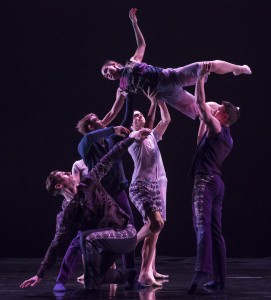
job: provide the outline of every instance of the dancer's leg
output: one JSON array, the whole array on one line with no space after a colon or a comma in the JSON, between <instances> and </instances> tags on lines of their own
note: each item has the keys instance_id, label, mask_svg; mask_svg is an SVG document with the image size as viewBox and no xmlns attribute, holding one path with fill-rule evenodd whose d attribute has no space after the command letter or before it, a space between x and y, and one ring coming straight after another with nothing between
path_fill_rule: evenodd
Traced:
<instances>
[{"instance_id":1,"label":"dancer's leg","mask_svg":"<svg viewBox=\"0 0 271 300\"><path fill-rule=\"evenodd\" d=\"M150 213L149 212L148 217L150 221L150 225L149 228L152 233L158 233L162 230L164 226L164 222L161 215L159 211L155 211Z\"/></svg>"},{"instance_id":2,"label":"dancer's leg","mask_svg":"<svg viewBox=\"0 0 271 300\"><path fill-rule=\"evenodd\" d=\"M239 65L233 64L225 61L217 60L213 60L215 61L210 61L211 65L211 69L210 72L212 72L218 74L222 74L231 73L231 72L235 75L246 74L250 74L252 73L250 68L246 65Z\"/></svg>"},{"instance_id":3,"label":"dancer's leg","mask_svg":"<svg viewBox=\"0 0 271 300\"><path fill-rule=\"evenodd\" d=\"M115 202L129 215L130 219L130 223L134 225L134 220L132 210L127 196L124 190L112 195L112 196ZM135 254L134 249L131 253L123 254L122 256L123 268L126 268L131 269L135 268Z\"/></svg>"},{"instance_id":4,"label":"dancer's leg","mask_svg":"<svg viewBox=\"0 0 271 300\"><path fill-rule=\"evenodd\" d=\"M150 224L149 228L151 232L145 239L144 242L142 249L142 260L141 269L138 282L148 285L152 285L159 286L159 283L156 282L153 275L152 262L153 264L154 255L157 241L159 234L162 229L164 224L163 220L159 211L155 211L148 214L148 217L150 221Z\"/></svg>"},{"instance_id":5,"label":"dancer's leg","mask_svg":"<svg viewBox=\"0 0 271 300\"><path fill-rule=\"evenodd\" d=\"M150 227L150 223L148 222L149 223L145 223L142 228L141 228L137 234L137 244L143 240L148 236L152 233L151 232L149 228Z\"/></svg>"},{"instance_id":6,"label":"dancer's leg","mask_svg":"<svg viewBox=\"0 0 271 300\"><path fill-rule=\"evenodd\" d=\"M135 247L136 241L136 231L132 224L128 224L125 229L116 231L116 230L109 228L105 228L93 230L84 231L82 234L81 239L82 250L84 258L84 264L85 270L84 274L85 286L86 289L99 289L101 284L102 277L110 267L113 264L114 260L118 254L129 253Z\"/></svg>"},{"instance_id":7,"label":"dancer's leg","mask_svg":"<svg viewBox=\"0 0 271 300\"><path fill-rule=\"evenodd\" d=\"M80 240L80 236L78 233L77 235L72 241L69 246L63 259L59 273L56 282L61 282L65 284L66 282L71 276L74 271L77 264L80 259L81 255Z\"/></svg>"},{"instance_id":8,"label":"dancer's leg","mask_svg":"<svg viewBox=\"0 0 271 300\"><path fill-rule=\"evenodd\" d=\"M224 238L223 238L221 225L222 221L222 207L224 192L224 184L220 177L216 176L216 183L218 190L217 196L214 200L212 212L212 225L211 229L212 231L213 253L213 280L219 284L220 288L225 289L226 269L226 248Z\"/></svg>"},{"instance_id":9,"label":"dancer's leg","mask_svg":"<svg viewBox=\"0 0 271 300\"><path fill-rule=\"evenodd\" d=\"M142 249L142 260L140 273L138 281L142 284L147 285L153 285L160 284L156 282L154 277L153 274L152 264L153 260L153 256L157 241L159 233L152 233L151 235L145 238L144 243Z\"/></svg>"},{"instance_id":10,"label":"dancer's leg","mask_svg":"<svg viewBox=\"0 0 271 300\"><path fill-rule=\"evenodd\" d=\"M169 278L169 275L165 275L157 272L156 269L155 264L156 266L156 249L155 247L152 263L153 275L155 279L165 279Z\"/></svg>"}]
</instances>

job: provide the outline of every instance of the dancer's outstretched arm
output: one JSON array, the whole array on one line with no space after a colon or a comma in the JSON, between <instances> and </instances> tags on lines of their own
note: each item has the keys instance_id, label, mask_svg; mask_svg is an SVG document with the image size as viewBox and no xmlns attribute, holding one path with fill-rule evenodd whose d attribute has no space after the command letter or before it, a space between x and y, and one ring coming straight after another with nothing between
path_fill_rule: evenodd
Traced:
<instances>
[{"instance_id":1,"label":"dancer's outstretched arm","mask_svg":"<svg viewBox=\"0 0 271 300\"><path fill-rule=\"evenodd\" d=\"M157 125L154 130L162 137L162 136L165 132L168 126L171 121L171 118L169 112L165 103L164 101L158 100L158 105L160 109L161 119L159 123Z\"/></svg>"},{"instance_id":2,"label":"dancer's outstretched arm","mask_svg":"<svg viewBox=\"0 0 271 300\"><path fill-rule=\"evenodd\" d=\"M130 17L135 34L137 44L137 48L135 53L131 58L130 60L138 63L142 62L144 56L146 45L143 35L140 29L139 28L136 15L137 10L136 8L132 8L129 13L129 17ZM123 91L119 88L117 91L116 95L116 99L111 109L106 115L102 121L107 126L117 115L121 109L123 105L125 97L126 96L124 91Z\"/></svg>"},{"instance_id":3,"label":"dancer's outstretched arm","mask_svg":"<svg viewBox=\"0 0 271 300\"><path fill-rule=\"evenodd\" d=\"M219 121L212 115L211 111L210 106L206 104L205 92L204 88L205 80L204 78L206 74L210 72L211 64L209 63L203 63L200 73L199 78L197 79L195 91L195 95L196 101L198 105L200 113L200 117L202 121L206 125L210 133L216 134L220 132L221 130L221 125ZM198 139L200 138L198 135Z\"/></svg>"},{"instance_id":4,"label":"dancer's outstretched arm","mask_svg":"<svg viewBox=\"0 0 271 300\"><path fill-rule=\"evenodd\" d=\"M142 33L138 25L136 14L137 10L136 8L132 8L129 13L129 16L131 20L135 35L137 44L137 49L134 55L130 60L136 62L140 63L143 59L146 46L146 44Z\"/></svg>"},{"instance_id":5,"label":"dancer's outstretched arm","mask_svg":"<svg viewBox=\"0 0 271 300\"><path fill-rule=\"evenodd\" d=\"M120 111L124 103L125 98L127 93L123 92L120 88L118 88L116 94L116 99L111 109L105 116L102 121L102 123L106 126L112 122L112 121L117 115Z\"/></svg>"},{"instance_id":6,"label":"dancer's outstretched arm","mask_svg":"<svg viewBox=\"0 0 271 300\"><path fill-rule=\"evenodd\" d=\"M153 129L155 120L156 110L157 106L157 102L151 97L149 97L149 99L151 102L151 103L148 113L147 118L146 116L145 128Z\"/></svg>"}]
</instances>

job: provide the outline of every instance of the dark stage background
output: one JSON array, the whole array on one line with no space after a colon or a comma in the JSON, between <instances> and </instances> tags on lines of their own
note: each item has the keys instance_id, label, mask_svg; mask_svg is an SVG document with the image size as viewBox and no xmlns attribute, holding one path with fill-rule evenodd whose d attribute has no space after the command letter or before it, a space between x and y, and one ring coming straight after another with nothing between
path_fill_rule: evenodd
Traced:
<instances>
[{"instance_id":1,"label":"dark stage background","mask_svg":"<svg viewBox=\"0 0 271 300\"><path fill-rule=\"evenodd\" d=\"M220 59L239 64L248 64L254 73L250 76L211 75L206 86L207 100L229 100L241 107L242 118L232 129L234 149L224 165L224 178L226 185L223 226L229 257L255 257L270 256L271 251L270 190L270 133L269 129L271 72L270 53L271 4L267 1L223 1L217 0L175 1L83 0L66 1L48 0L9 0L0 2L0 37L1 155L1 198L0 225L1 237L0 257L39 257L43 255L54 234L55 217L61 206L61 198L53 198L46 193L44 185L48 173L53 169L70 170L73 162L78 159L77 145L81 138L75 128L77 121L88 112L96 112L101 119L111 107L114 100L117 83L102 79L99 69L104 60L112 58L124 62L134 54L136 46L133 30L127 13L131 7L138 7L138 21L147 42L147 47L144 62L163 67L178 67L195 61ZM169 107L172 121L160 145L169 181L168 190L168 220L158 242L158 255L186 256L195 256L195 240L191 218L191 198L192 182L187 176L195 145L198 124ZM149 103L146 99L137 97L136 108L147 113ZM124 158L128 178L133 170L131 160L128 154ZM135 210L137 226L141 227L141 219ZM123 110L113 124L117 125L122 118ZM189 91L193 92L194 88L190 86Z\"/></svg>"}]
</instances>

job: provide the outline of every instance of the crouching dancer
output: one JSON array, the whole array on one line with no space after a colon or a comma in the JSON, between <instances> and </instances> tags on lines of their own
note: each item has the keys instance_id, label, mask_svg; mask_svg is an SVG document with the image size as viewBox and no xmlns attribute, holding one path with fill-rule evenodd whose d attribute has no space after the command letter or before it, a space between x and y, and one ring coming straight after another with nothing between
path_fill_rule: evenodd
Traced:
<instances>
[{"instance_id":1,"label":"crouching dancer","mask_svg":"<svg viewBox=\"0 0 271 300\"><path fill-rule=\"evenodd\" d=\"M126 280L134 280L133 275L133 270L122 271L109 268L120 254L132 252L136 244L136 231L133 225L129 223L129 217L116 203L109 195L101 185L101 180L111 168L113 161L121 156L135 140L139 141L144 140L151 130L143 129L138 131L131 133L129 137L115 145L112 150L105 155L95 167L91 169L85 179L78 184L75 178L70 172L54 171L48 176L46 183L46 189L54 195L62 194L67 201L67 205L63 209L57 216L57 223L55 236L50 245L43 261L36 275L22 283L19 287L24 288L38 284L42 279L46 270L53 266L56 260L58 252L60 248L68 227L74 227L81 231L82 243L82 248L85 264L85 288L91 290L98 290L102 283L125 283Z\"/></svg>"}]
</instances>

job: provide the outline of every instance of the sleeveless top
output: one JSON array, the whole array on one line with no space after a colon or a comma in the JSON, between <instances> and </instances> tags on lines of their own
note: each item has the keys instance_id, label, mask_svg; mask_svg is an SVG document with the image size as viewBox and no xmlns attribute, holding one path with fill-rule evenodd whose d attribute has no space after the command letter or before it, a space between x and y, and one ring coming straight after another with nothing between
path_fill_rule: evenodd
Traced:
<instances>
[{"instance_id":1,"label":"sleeveless top","mask_svg":"<svg viewBox=\"0 0 271 300\"><path fill-rule=\"evenodd\" d=\"M230 132L230 128L222 126L221 128L221 132L214 137L210 138L207 137L207 130L202 139L198 145L196 151L190 171L190 175L194 176L197 174L205 174L212 175L216 174L221 175L222 173L222 164L225 159L229 154L232 149L233 145L233 141Z\"/></svg>"}]
</instances>

